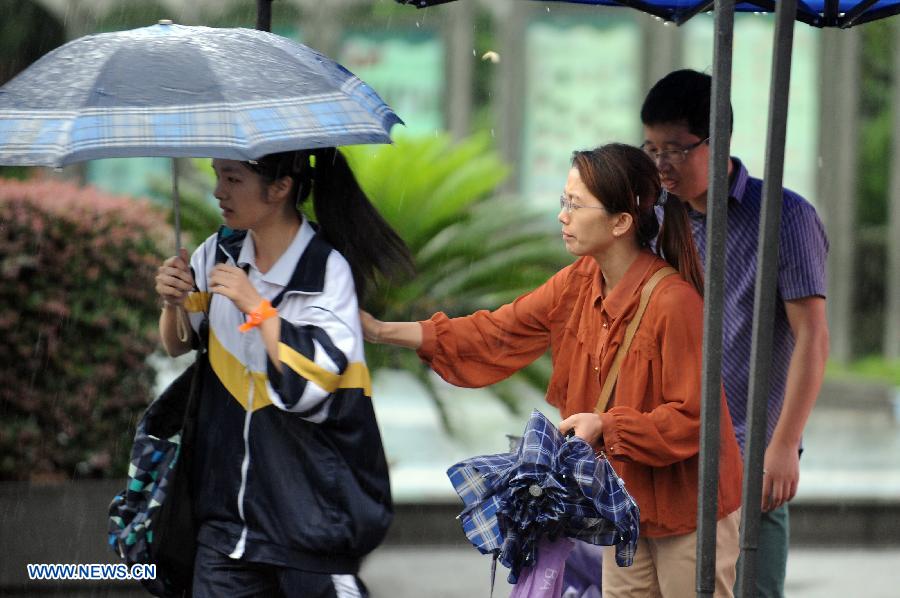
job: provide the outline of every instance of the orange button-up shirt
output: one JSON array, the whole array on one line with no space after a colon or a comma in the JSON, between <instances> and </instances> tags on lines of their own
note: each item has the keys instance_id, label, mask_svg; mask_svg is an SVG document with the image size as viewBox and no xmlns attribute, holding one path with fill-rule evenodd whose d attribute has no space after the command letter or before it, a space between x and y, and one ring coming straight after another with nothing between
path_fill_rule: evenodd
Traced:
<instances>
[{"instance_id":1,"label":"orange button-up shirt","mask_svg":"<svg viewBox=\"0 0 900 598\"><path fill-rule=\"evenodd\" d=\"M539 288L492 312L480 311L465 317L451 319L441 312L423 323L423 341L418 354L445 380L461 387L482 387L504 379L551 348L553 371L545 400L558 408L563 418L576 413L593 412L603 383L623 339L627 324L637 310L644 282L667 263L649 252L642 251L606 298L601 291L601 272L595 260L585 256L556 274ZM603 426L602 447L640 507L642 536L659 537L689 533L696 529L701 398L702 299L693 287L678 275L665 277L654 291L621 369L610 405L601 417ZM723 517L740 507L742 462L723 394L721 424L718 517Z\"/></svg>"}]
</instances>

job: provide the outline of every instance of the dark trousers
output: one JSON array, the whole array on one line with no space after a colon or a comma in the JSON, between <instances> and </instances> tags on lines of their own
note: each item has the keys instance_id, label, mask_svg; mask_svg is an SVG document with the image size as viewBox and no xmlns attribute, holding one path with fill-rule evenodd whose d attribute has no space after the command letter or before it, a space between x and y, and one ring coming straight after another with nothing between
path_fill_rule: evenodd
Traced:
<instances>
[{"instance_id":1,"label":"dark trousers","mask_svg":"<svg viewBox=\"0 0 900 598\"><path fill-rule=\"evenodd\" d=\"M193 578L193 598L277 598L368 598L368 593L360 580L354 574L336 575L298 570L262 563L255 563L229 557L206 546L198 545Z\"/></svg>"},{"instance_id":2,"label":"dark trousers","mask_svg":"<svg viewBox=\"0 0 900 598\"><path fill-rule=\"evenodd\" d=\"M773 511L761 513L759 533L756 578L756 591L755 598L784 598L784 591L789 544L789 513L788 502ZM735 590L740 586L740 578L736 581Z\"/></svg>"}]
</instances>

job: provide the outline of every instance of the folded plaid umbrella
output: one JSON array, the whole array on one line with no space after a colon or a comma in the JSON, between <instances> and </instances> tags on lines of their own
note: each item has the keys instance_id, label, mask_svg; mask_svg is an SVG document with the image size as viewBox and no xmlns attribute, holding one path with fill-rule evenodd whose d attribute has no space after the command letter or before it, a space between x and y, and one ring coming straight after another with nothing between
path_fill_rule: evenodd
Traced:
<instances>
[{"instance_id":1,"label":"folded plaid umbrella","mask_svg":"<svg viewBox=\"0 0 900 598\"><path fill-rule=\"evenodd\" d=\"M466 506L458 518L469 541L484 554L494 554L499 561L510 569L508 582L516 584L521 568L535 565L537 545L542 536L552 539L562 536L579 539L596 545L616 545L616 561L619 566L631 566L639 534L639 508L604 456L596 457L592 447L576 436L566 439L544 415L534 409L526 426L522 441L516 452L475 457L456 464L448 470L448 476Z\"/></svg>"}]
</instances>

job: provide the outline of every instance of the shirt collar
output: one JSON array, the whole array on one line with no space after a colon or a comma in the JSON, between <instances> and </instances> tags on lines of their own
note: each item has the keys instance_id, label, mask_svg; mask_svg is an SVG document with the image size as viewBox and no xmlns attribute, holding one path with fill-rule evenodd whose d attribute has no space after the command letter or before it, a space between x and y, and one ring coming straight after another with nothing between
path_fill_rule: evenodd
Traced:
<instances>
[{"instance_id":1,"label":"shirt collar","mask_svg":"<svg viewBox=\"0 0 900 598\"><path fill-rule=\"evenodd\" d=\"M288 286L296 266L302 254L316 233L304 217L296 234L290 245L267 272L260 274L261 279L265 282L283 287ZM258 271L255 262L255 248L253 242L244 242L237 262L239 267L249 266Z\"/></svg>"},{"instance_id":2,"label":"shirt collar","mask_svg":"<svg viewBox=\"0 0 900 598\"><path fill-rule=\"evenodd\" d=\"M745 193L749 179L749 173L745 165L737 157L731 157L733 165L732 172L729 178L729 197L740 203L743 201L743 197ZM690 204L686 203L689 217L695 220L704 220L707 214L695 210Z\"/></svg>"},{"instance_id":3,"label":"shirt collar","mask_svg":"<svg viewBox=\"0 0 900 598\"><path fill-rule=\"evenodd\" d=\"M742 202L749 178L748 170L738 158L732 157L731 159L733 163L732 176L730 181L729 196L733 198L738 202Z\"/></svg>"},{"instance_id":4,"label":"shirt collar","mask_svg":"<svg viewBox=\"0 0 900 598\"><path fill-rule=\"evenodd\" d=\"M626 312L628 308L634 304L643 287L643 283L650 276L650 271L657 263L659 258L649 251L641 251L629 267L621 279L607 297L602 297L602 309L613 319L617 319ZM599 277L595 284L600 287Z\"/></svg>"}]
</instances>

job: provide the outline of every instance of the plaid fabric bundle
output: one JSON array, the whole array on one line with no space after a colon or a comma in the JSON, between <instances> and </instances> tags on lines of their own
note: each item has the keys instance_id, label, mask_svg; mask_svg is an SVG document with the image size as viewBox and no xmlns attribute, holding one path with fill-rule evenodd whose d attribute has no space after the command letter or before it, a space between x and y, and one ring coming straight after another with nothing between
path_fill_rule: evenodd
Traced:
<instances>
[{"instance_id":1,"label":"plaid fabric bundle","mask_svg":"<svg viewBox=\"0 0 900 598\"><path fill-rule=\"evenodd\" d=\"M133 448L126 490L115 496L109 508L109 545L120 557L130 563L151 563L150 549L153 542L154 522L161 506L165 502L180 452L181 438L180 432L169 438L156 438L139 427Z\"/></svg>"},{"instance_id":2,"label":"plaid fabric bundle","mask_svg":"<svg viewBox=\"0 0 900 598\"><path fill-rule=\"evenodd\" d=\"M475 457L456 464L448 470L448 476L466 506L458 518L469 541L484 554L493 553L510 571L508 581L515 584L522 568L535 565L538 540L545 536L551 539L564 536L599 545L615 545L617 565L631 566L639 534L639 508L605 457L596 458L592 447L576 436L567 440L543 414L534 409L517 452Z\"/></svg>"}]
</instances>

